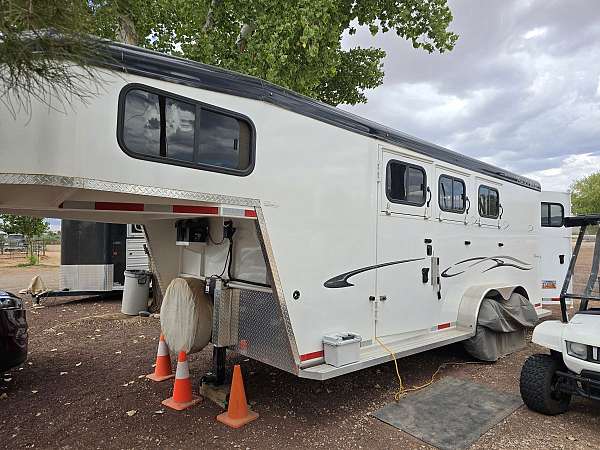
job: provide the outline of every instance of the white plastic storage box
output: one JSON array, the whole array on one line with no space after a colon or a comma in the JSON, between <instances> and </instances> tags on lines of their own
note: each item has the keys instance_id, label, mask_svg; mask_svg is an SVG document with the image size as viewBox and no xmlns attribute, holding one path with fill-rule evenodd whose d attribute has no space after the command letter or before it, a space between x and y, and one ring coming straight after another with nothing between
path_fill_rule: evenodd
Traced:
<instances>
[{"instance_id":1,"label":"white plastic storage box","mask_svg":"<svg viewBox=\"0 0 600 450\"><path fill-rule=\"evenodd\" d=\"M350 332L342 332L325 335L323 339L324 349L324 357L326 364L332 365L338 367L359 361L360 357L360 343L362 339L361 336Z\"/></svg>"}]
</instances>

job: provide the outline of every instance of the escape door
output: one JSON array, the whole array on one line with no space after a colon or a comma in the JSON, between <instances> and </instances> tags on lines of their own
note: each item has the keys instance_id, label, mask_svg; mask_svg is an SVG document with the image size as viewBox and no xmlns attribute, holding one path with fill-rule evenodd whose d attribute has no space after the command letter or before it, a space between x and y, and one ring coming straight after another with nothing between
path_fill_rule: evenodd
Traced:
<instances>
[{"instance_id":1,"label":"escape door","mask_svg":"<svg viewBox=\"0 0 600 450\"><path fill-rule=\"evenodd\" d=\"M566 275L572 253L571 238L572 229L562 226L563 218L570 215L570 194L566 193L545 191L541 193L540 214L541 224L539 244L540 266L539 264L540 285L542 293L542 301L549 304L557 302L553 300L558 298Z\"/></svg>"},{"instance_id":2,"label":"escape door","mask_svg":"<svg viewBox=\"0 0 600 450\"><path fill-rule=\"evenodd\" d=\"M439 306L435 290L431 283L431 255L427 254L428 240L432 239L432 222L431 217L432 197L435 198L435 184L433 180L433 165L431 161L410 157L401 153L380 149L379 162L380 169L378 195L377 258L377 286L375 327L377 336L387 336L427 329L437 322Z\"/></svg>"}]
</instances>

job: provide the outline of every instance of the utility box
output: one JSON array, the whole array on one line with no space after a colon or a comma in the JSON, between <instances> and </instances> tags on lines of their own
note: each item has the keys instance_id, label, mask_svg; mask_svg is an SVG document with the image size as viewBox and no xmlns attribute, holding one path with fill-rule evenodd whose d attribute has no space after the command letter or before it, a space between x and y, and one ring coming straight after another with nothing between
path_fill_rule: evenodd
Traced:
<instances>
[{"instance_id":1,"label":"utility box","mask_svg":"<svg viewBox=\"0 0 600 450\"><path fill-rule=\"evenodd\" d=\"M359 361L360 357L360 343L362 339L361 336L350 332L343 332L339 333L334 333L323 336L324 354L325 363L333 366L338 367Z\"/></svg>"}]
</instances>

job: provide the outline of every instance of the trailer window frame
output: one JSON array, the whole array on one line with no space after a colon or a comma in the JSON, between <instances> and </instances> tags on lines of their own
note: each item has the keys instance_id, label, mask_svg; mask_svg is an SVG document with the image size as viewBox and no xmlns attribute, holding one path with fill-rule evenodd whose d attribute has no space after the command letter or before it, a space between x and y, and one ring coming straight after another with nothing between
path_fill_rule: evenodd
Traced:
<instances>
[{"instance_id":1,"label":"trailer window frame","mask_svg":"<svg viewBox=\"0 0 600 450\"><path fill-rule=\"evenodd\" d=\"M480 217L492 219L498 219L500 215L500 211L501 207L499 190L497 188L482 184L478 186L477 200L478 206L478 210ZM480 199L482 189L486 189L489 192L495 192L497 197L496 208L496 214L488 214L482 210L482 205Z\"/></svg>"},{"instance_id":2,"label":"trailer window frame","mask_svg":"<svg viewBox=\"0 0 600 450\"><path fill-rule=\"evenodd\" d=\"M174 93L139 83L129 83L121 89L118 100L117 123L117 141L122 151L129 156L136 159L189 168L244 177L249 175L254 171L256 155L256 128L252 120L246 115ZM194 132L194 153L195 159L200 150L198 141L201 124L200 115L203 110L229 117L245 123L249 129L248 165L244 170L198 162L192 162L171 158L167 155L163 156L163 142L164 138L161 132L160 147L160 156L140 153L128 149L124 141L124 128L125 106L127 94L133 90L139 90L157 95L159 99L164 98L164 103L169 99L193 105L195 106ZM165 125L161 118L161 127Z\"/></svg>"},{"instance_id":3,"label":"trailer window frame","mask_svg":"<svg viewBox=\"0 0 600 450\"><path fill-rule=\"evenodd\" d=\"M560 203L556 202L550 202L542 201L540 210L541 218L541 227L554 228L559 228L563 226L564 222L564 205ZM560 224L552 224L552 216L550 215L551 207L554 206L559 206L561 210L561 216ZM548 207L548 224L544 224L544 217L542 213L544 207Z\"/></svg>"},{"instance_id":4,"label":"trailer window frame","mask_svg":"<svg viewBox=\"0 0 600 450\"><path fill-rule=\"evenodd\" d=\"M461 214L465 213L466 207L466 202L467 198L466 189L466 185L465 181L461 178L446 174L441 174L438 178L438 204L441 210L447 212ZM449 208L445 208L442 204L442 199L441 195L442 193L441 186L442 178L445 178L451 181L452 185L451 200L452 206ZM454 208L454 184L456 181L462 185L462 208Z\"/></svg>"},{"instance_id":5,"label":"trailer window frame","mask_svg":"<svg viewBox=\"0 0 600 450\"><path fill-rule=\"evenodd\" d=\"M427 174L425 168L421 166L396 159L391 159L387 161L386 170L386 188L385 190L387 199L391 202L397 204L402 204L419 207L424 205L427 200ZM406 167L404 175L404 187L405 197L408 197L407 184L408 173L410 169L416 170L422 173L423 179L422 187L423 196L422 201L414 201L398 199L391 195L391 173L390 166L393 164L401 165Z\"/></svg>"}]
</instances>

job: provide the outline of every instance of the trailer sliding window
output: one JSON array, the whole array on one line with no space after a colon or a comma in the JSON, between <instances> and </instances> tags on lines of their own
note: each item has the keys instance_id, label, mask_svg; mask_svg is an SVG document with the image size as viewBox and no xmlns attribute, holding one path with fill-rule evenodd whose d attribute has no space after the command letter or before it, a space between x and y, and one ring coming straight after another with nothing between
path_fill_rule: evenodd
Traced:
<instances>
[{"instance_id":1,"label":"trailer sliding window","mask_svg":"<svg viewBox=\"0 0 600 450\"><path fill-rule=\"evenodd\" d=\"M395 160L390 160L387 165L386 172L386 194L390 202L399 203L417 206L421 206L425 204L427 184L426 183L426 175L425 170L421 167L416 165L405 163Z\"/></svg>"},{"instance_id":2,"label":"trailer sliding window","mask_svg":"<svg viewBox=\"0 0 600 450\"><path fill-rule=\"evenodd\" d=\"M478 192L478 203L479 215L486 218L497 219L499 216L501 207L499 197L499 193L497 189L484 185L480 185Z\"/></svg>"},{"instance_id":3,"label":"trailer sliding window","mask_svg":"<svg viewBox=\"0 0 600 450\"><path fill-rule=\"evenodd\" d=\"M441 210L456 213L463 213L465 210L466 197L465 190L465 185L464 180L446 175L441 175L439 178L439 205Z\"/></svg>"},{"instance_id":4,"label":"trailer sliding window","mask_svg":"<svg viewBox=\"0 0 600 450\"><path fill-rule=\"evenodd\" d=\"M564 219L564 208L562 204L558 203L541 202L541 227L562 227Z\"/></svg>"},{"instance_id":5,"label":"trailer sliding window","mask_svg":"<svg viewBox=\"0 0 600 450\"><path fill-rule=\"evenodd\" d=\"M119 100L118 141L122 149L129 155L136 158L210 171L220 172L243 176L251 173L254 163L254 150L255 134L253 125L249 119L236 113L146 86L133 84L125 87L121 92Z\"/></svg>"}]
</instances>

